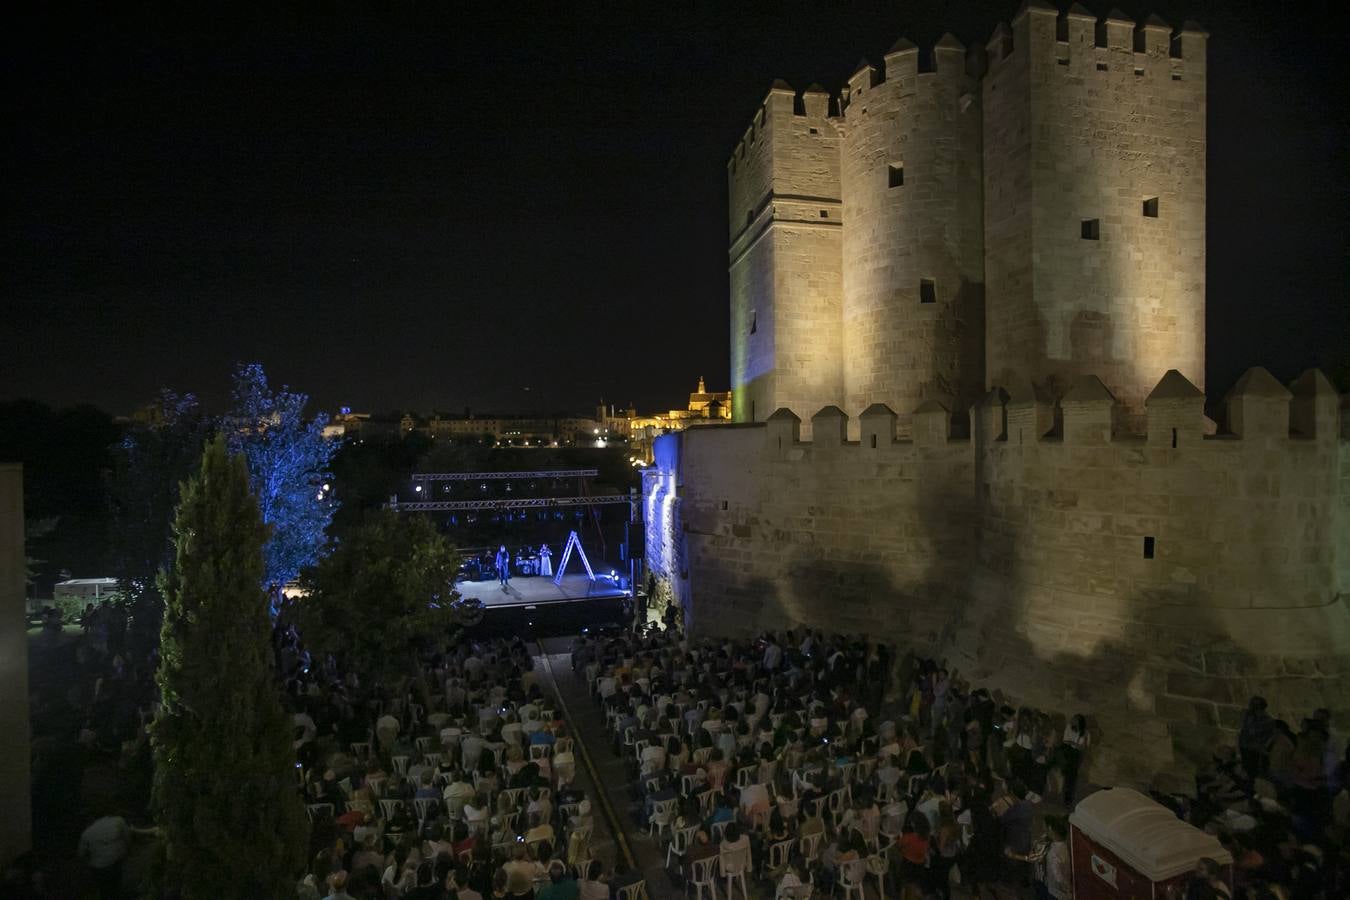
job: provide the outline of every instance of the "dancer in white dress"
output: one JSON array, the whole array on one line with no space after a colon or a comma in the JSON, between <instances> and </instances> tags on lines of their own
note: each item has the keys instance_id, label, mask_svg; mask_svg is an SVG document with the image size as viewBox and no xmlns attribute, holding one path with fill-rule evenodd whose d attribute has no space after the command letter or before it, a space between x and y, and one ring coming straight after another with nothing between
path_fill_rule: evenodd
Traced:
<instances>
[{"instance_id":1,"label":"dancer in white dress","mask_svg":"<svg viewBox=\"0 0 1350 900\"><path fill-rule=\"evenodd\" d=\"M546 543L540 546L538 553L539 559L539 575L550 577L554 574L551 562L551 551Z\"/></svg>"}]
</instances>

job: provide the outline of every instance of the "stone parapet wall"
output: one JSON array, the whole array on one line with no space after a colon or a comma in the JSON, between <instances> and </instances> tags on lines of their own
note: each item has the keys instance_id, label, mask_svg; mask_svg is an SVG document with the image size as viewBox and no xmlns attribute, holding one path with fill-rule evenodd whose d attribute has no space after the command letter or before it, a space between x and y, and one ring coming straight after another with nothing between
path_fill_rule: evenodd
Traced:
<instances>
[{"instance_id":1,"label":"stone parapet wall","mask_svg":"<svg viewBox=\"0 0 1350 900\"><path fill-rule=\"evenodd\" d=\"M1019 391L996 391L971 412L970 439L950 438L948 411L934 403L913 410L912 440L897 440L896 414L877 404L853 422L834 406L815 414L809 442L797 417L782 409L762 425L692 431L659 439L657 464L644 474L650 566L685 606L688 626L698 634L740 633L803 626L876 637L946 660L963 678L1056 713L1086 712L1103 734L1088 776L1104 782L1146 784L1156 771L1184 772L1232 735L1243 702L1261 692L1278 715L1297 718L1322 705L1350 718L1350 578L1350 443L1341 438L1337 398L1320 374L1304 375L1290 391L1255 369L1229 395L1230 422L1243 422L1243 433L1207 436L1202 394L1173 371L1149 395L1145 435L1113 433L1116 401L1095 378L1076 383L1056 408Z\"/></svg>"}]
</instances>

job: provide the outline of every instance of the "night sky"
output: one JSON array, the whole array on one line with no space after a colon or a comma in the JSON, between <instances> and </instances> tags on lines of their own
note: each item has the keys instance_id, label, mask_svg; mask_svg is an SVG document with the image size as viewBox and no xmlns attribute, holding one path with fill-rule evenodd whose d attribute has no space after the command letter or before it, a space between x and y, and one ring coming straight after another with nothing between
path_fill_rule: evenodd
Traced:
<instances>
[{"instance_id":1,"label":"night sky","mask_svg":"<svg viewBox=\"0 0 1350 900\"><path fill-rule=\"evenodd\" d=\"M381 410L589 408L599 397L648 410L680 405L700 374L713 390L727 387L726 160L774 77L837 88L862 55L877 61L900 34L927 47L948 29L968 44L982 43L1017 3L703 2L522 4L305 3L308 12L229 12L214 20L186 19L208 4L105 4L96 12L54 4L24 4L9 11L3 37L8 162L4 166L0 400L24 396L60 405L86 401L125 414L166 385L220 405L235 361L259 359L275 380L308 391L319 406ZM1191 17L1209 29L1208 349L1210 393L1224 391L1248 364L1266 364L1281 378L1345 360L1350 329L1346 234L1350 167L1339 17L1331 4L1121 3L1136 20L1156 11L1175 26Z\"/></svg>"}]
</instances>

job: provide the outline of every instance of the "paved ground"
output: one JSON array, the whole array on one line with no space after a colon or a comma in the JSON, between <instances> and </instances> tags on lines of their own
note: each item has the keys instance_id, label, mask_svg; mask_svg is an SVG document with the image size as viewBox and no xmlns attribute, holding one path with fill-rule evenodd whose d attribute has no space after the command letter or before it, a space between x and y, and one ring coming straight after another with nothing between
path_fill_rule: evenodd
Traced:
<instances>
[{"instance_id":1,"label":"paved ground","mask_svg":"<svg viewBox=\"0 0 1350 900\"><path fill-rule=\"evenodd\" d=\"M622 834L633 865L644 873L650 897L654 899L680 897L681 893L664 870L664 845L645 835L638 825L637 814L640 810L636 782L612 747L605 729L603 714L588 694L584 678L572 670L570 659L571 638L550 638L542 641L574 735L583 744L601 782L601 790ZM616 840L609 855L601 848L596 855L609 867L624 855ZM597 809L597 831L606 810ZM582 762L577 771L586 767Z\"/></svg>"}]
</instances>

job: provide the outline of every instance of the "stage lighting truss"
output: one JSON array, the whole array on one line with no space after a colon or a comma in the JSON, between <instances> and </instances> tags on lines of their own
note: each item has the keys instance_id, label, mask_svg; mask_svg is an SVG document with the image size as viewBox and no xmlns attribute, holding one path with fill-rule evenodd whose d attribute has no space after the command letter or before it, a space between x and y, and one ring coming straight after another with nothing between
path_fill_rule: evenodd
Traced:
<instances>
[{"instance_id":1,"label":"stage lighting truss","mask_svg":"<svg viewBox=\"0 0 1350 900\"><path fill-rule=\"evenodd\" d=\"M611 504L629 504L632 500L626 496L574 496L569 497L513 498L443 501L399 501L395 498L391 498L388 508L395 511L418 512L459 511L585 506Z\"/></svg>"},{"instance_id":2,"label":"stage lighting truss","mask_svg":"<svg viewBox=\"0 0 1350 900\"><path fill-rule=\"evenodd\" d=\"M410 479L415 483L422 481L494 481L509 480L598 477L598 469L569 469L502 472L486 472L468 473L462 472L440 473L414 473Z\"/></svg>"}]
</instances>

